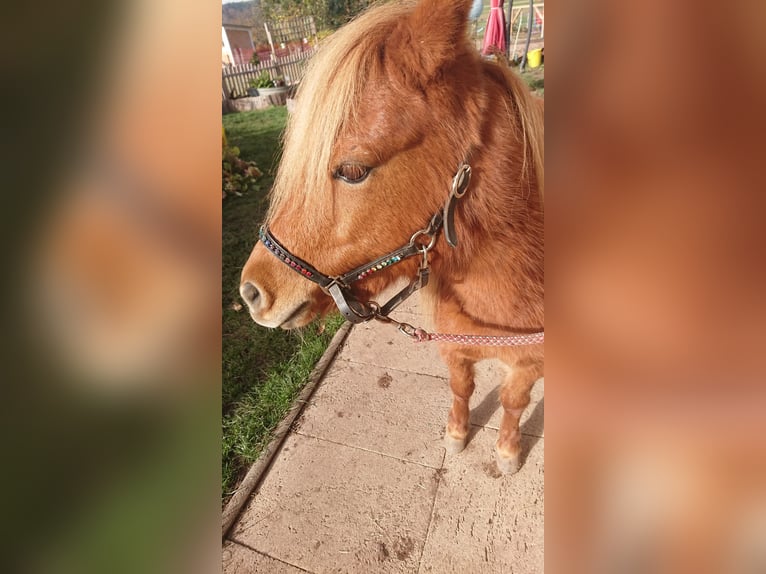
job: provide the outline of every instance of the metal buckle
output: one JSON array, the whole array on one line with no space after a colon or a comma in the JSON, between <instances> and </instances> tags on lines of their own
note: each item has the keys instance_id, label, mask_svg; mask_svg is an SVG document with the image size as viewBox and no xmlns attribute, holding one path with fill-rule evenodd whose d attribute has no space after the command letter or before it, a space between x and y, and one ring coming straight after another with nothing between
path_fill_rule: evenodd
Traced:
<instances>
[{"instance_id":1,"label":"metal buckle","mask_svg":"<svg viewBox=\"0 0 766 574\"><path fill-rule=\"evenodd\" d=\"M467 191L470 183L472 170L471 172L471 166L463 162L459 167L453 179L451 195L457 198L463 197Z\"/></svg>"}]
</instances>

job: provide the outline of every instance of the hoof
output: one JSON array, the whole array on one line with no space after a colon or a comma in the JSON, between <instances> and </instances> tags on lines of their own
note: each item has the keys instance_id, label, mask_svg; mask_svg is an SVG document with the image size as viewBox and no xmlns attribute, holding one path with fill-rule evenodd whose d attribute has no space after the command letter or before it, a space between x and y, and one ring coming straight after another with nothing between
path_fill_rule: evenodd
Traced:
<instances>
[{"instance_id":1,"label":"hoof","mask_svg":"<svg viewBox=\"0 0 766 574\"><path fill-rule=\"evenodd\" d=\"M496 450L496 459L498 470L505 475L515 474L521 468L521 460L520 453L513 456L505 456Z\"/></svg>"},{"instance_id":2,"label":"hoof","mask_svg":"<svg viewBox=\"0 0 766 574\"><path fill-rule=\"evenodd\" d=\"M445 437L444 442L447 454L457 454L463 451L465 447L466 443L466 438L456 438L446 433Z\"/></svg>"}]
</instances>

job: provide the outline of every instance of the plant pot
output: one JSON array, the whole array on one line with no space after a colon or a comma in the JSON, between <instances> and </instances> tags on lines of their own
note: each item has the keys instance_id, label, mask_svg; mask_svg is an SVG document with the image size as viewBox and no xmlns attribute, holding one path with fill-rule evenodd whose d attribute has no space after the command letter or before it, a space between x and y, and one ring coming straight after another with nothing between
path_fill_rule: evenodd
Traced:
<instances>
[{"instance_id":1,"label":"plant pot","mask_svg":"<svg viewBox=\"0 0 766 574\"><path fill-rule=\"evenodd\" d=\"M289 91L289 86L279 86L281 87L265 88L258 88L258 95L267 98L272 105L286 105L287 96Z\"/></svg>"}]
</instances>

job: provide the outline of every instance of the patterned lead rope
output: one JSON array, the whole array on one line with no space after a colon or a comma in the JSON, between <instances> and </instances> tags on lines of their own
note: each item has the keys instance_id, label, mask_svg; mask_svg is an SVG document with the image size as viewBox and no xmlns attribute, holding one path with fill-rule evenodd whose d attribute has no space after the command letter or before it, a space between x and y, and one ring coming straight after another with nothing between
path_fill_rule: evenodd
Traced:
<instances>
[{"instance_id":1,"label":"patterned lead rope","mask_svg":"<svg viewBox=\"0 0 766 574\"><path fill-rule=\"evenodd\" d=\"M414 330L413 338L416 342L439 341L459 344L464 345L487 346L520 346L525 345L540 344L544 342L544 332L503 336L462 335L438 333L430 333L422 329L418 328Z\"/></svg>"}]
</instances>

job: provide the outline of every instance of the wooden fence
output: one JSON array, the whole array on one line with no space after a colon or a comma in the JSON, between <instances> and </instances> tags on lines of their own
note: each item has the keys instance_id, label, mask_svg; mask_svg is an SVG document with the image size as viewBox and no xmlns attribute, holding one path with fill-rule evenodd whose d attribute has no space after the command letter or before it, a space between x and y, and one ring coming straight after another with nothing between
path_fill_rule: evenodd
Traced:
<instances>
[{"instance_id":1,"label":"wooden fence","mask_svg":"<svg viewBox=\"0 0 766 574\"><path fill-rule=\"evenodd\" d=\"M299 83L304 73L307 61L314 52L314 48L308 47L309 49L269 60L255 65L249 63L240 65L224 65L222 72L222 93L223 99L231 99L248 95L247 91L250 86L250 80L256 79L264 71L268 73L272 79L283 79L287 87Z\"/></svg>"},{"instance_id":2,"label":"wooden fence","mask_svg":"<svg viewBox=\"0 0 766 574\"><path fill-rule=\"evenodd\" d=\"M318 43L317 32L313 16L304 16L286 20L265 22L264 25L270 47L274 51L279 47L294 42L311 42L315 45Z\"/></svg>"},{"instance_id":3,"label":"wooden fence","mask_svg":"<svg viewBox=\"0 0 766 574\"><path fill-rule=\"evenodd\" d=\"M512 11L511 22L509 28L512 42L512 48L510 51L510 57L515 58L517 54L517 48L523 52L523 48L525 43L527 33L531 24L532 30L531 40L536 45L544 40L544 3L538 3L533 6L534 10L531 17L530 11L528 6L513 6Z\"/></svg>"}]
</instances>

